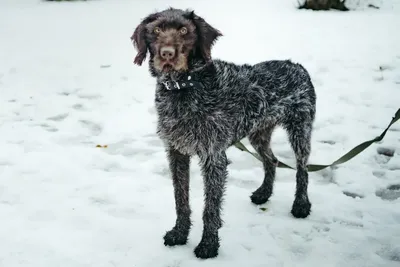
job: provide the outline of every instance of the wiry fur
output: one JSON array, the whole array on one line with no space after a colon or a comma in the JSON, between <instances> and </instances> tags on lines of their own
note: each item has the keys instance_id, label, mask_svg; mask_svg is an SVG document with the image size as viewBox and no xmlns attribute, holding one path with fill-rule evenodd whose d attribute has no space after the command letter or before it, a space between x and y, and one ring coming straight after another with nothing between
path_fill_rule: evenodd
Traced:
<instances>
[{"instance_id":1,"label":"wiry fur","mask_svg":"<svg viewBox=\"0 0 400 267\"><path fill-rule=\"evenodd\" d=\"M306 166L310 152L311 131L315 115L316 94L308 72L301 65L286 61L275 60L262 62L254 65L239 65L220 60L211 60L207 46L198 54L195 48L188 58L188 71L182 72L177 71L165 73L154 68L152 56L149 62L150 72L157 80L155 99L158 118L158 134L165 144L174 186L177 220L174 228L164 236L165 245L181 245L186 243L191 225L189 198L189 166L191 156L197 155L200 160L202 175L204 180L205 206L203 213L204 228L202 238L195 250L196 256L200 258L210 258L218 255L219 244L218 229L222 226L221 213L221 205L225 188L228 161L225 152L236 141L248 137L252 145L262 158L265 175L261 185L251 196L252 203L264 204L272 194L277 161L270 148L271 133L276 126L281 126L288 132L289 140L297 158L296 193L291 212L296 218L304 218L309 215L311 207L307 192L308 178ZM166 90L162 82L168 80L179 80L181 76L187 73L191 74L193 80L201 81L205 85L204 89L191 89L172 91ZM182 16L188 15L186 11L170 10L158 13L159 17L178 19ZM209 47L219 35L214 31L213 36ZM200 36L197 42L205 38ZM215 28L207 29L212 32Z\"/></svg>"}]
</instances>

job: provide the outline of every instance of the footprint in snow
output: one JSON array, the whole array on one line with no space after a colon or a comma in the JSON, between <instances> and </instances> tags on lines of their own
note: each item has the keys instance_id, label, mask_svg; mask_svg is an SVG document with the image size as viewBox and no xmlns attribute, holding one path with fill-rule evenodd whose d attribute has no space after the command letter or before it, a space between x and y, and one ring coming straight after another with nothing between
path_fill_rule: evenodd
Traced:
<instances>
[{"instance_id":1,"label":"footprint in snow","mask_svg":"<svg viewBox=\"0 0 400 267\"><path fill-rule=\"evenodd\" d=\"M67 91L60 92L59 95L64 96L69 96L77 93L83 89L81 88L77 88Z\"/></svg>"},{"instance_id":2,"label":"footprint in snow","mask_svg":"<svg viewBox=\"0 0 400 267\"><path fill-rule=\"evenodd\" d=\"M72 106L73 109L79 111L85 110L84 105L82 104L76 104Z\"/></svg>"},{"instance_id":3,"label":"footprint in snow","mask_svg":"<svg viewBox=\"0 0 400 267\"><path fill-rule=\"evenodd\" d=\"M398 164L394 164L388 167L388 169L392 171L400 171L400 165Z\"/></svg>"},{"instance_id":4,"label":"footprint in snow","mask_svg":"<svg viewBox=\"0 0 400 267\"><path fill-rule=\"evenodd\" d=\"M335 145L336 143L336 141L330 140L321 140L318 142L331 145Z\"/></svg>"},{"instance_id":5,"label":"footprint in snow","mask_svg":"<svg viewBox=\"0 0 400 267\"><path fill-rule=\"evenodd\" d=\"M373 175L378 178L385 178L386 176L386 172L382 170L376 170L372 172Z\"/></svg>"},{"instance_id":6,"label":"footprint in snow","mask_svg":"<svg viewBox=\"0 0 400 267\"><path fill-rule=\"evenodd\" d=\"M309 255L310 251L310 248L303 245L292 245L290 248L291 252L297 257L303 258L305 255ZM310 239L309 241L311 241Z\"/></svg>"},{"instance_id":7,"label":"footprint in snow","mask_svg":"<svg viewBox=\"0 0 400 267\"><path fill-rule=\"evenodd\" d=\"M38 125L43 128L45 130L49 132L57 132L58 130L58 129L48 124L44 123Z\"/></svg>"},{"instance_id":8,"label":"footprint in snow","mask_svg":"<svg viewBox=\"0 0 400 267\"><path fill-rule=\"evenodd\" d=\"M89 200L92 204L103 206L101 205L109 205L114 203L107 197L90 197Z\"/></svg>"},{"instance_id":9,"label":"footprint in snow","mask_svg":"<svg viewBox=\"0 0 400 267\"><path fill-rule=\"evenodd\" d=\"M360 194L352 192L347 191L343 191L343 194L349 197L356 198L364 198L364 196Z\"/></svg>"},{"instance_id":10,"label":"footprint in snow","mask_svg":"<svg viewBox=\"0 0 400 267\"><path fill-rule=\"evenodd\" d=\"M363 224L358 222L347 220L340 219L336 218L335 219L334 217L333 222L350 227L359 228L363 228L364 226Z\"/></svg>"},{"instance_id":11,"label":"footprint in snow","mask_svg":"<svg viewBox=\"0 0 400 267\"><path fill-rule=\"evenodd\" d=\"M389 200L389 201L398 199L399 197L400 199L400 184L393 184L386 187L387 188L377 190L375 194L383 200Z\"/></svg>"},{"instance_id":12,"label":"footprint in snow","mask_svg":"<svg viewBox=\"0 0 400 267\"><path fill-rule=\"evenodd\" d=\"M79 122L81 123L83 127L87 128L91 133L91 135L97 136L101 133L103 129L101 125L88 120L80 120Z\"/></svg>"},{"instance_id":13,"label":"footprint in snow","mask_svg":"<svg viewBox=\"0 0 400 267\"><path fill-rule=\"evenodd\" d=\"M400 262L400 246L394 247L387 245L385 246L383 246L380 250L376 252L379 256L390 261L399 262Z\"/></svg>"},{"instance_id":14,"label":"footprint in snow","mask_svg":"<svg viewBox=\"0 0 400 267\"><path fill-rule=\"evenodd\" d=\"M374 157L375 161L379 164L383 166L385 165L387 166L386 164L390 161L391 157L385 156L387 155L379 154L375 154Z\"/></svg>"},{"instance_id":15,"label":"footprint in snow","mask_svg":"<svg viewBox=\"0 0 400 267\"><path fill-rule=\"evenodd\" d=\"M102 98L102 96L97 94L78 94L78 97L82 99L94 100Z\"/></svg>"},{"instance_id":16,"label":"footprint in snow","mask_svg":"<svg viewBox=\"0 0 400 267\"><path fill-rule=\"evenodd\" d=\"M339 167L335 166L332 166L334 167L327 168L320 171L320 175L322 176L322 179L318 179L317 182L320 184L337 184L337 183L334 170Z\"/></svg>"},{"instance_id":17,"label":"footprint in snow","mask_svg":"<svg viewBox=\"0 0 400 267\"><path fill-rule=\"evenodd\" d=\"M388 162L392 159L393 155L394 157L395 149L391 147L385 147L381 146L377 148L377 152L374 156L375 161L382 167L382 169L376 170L375 170L371 173L376 177L381 179L386 177L386 170L397 170L396 165L392 165ZM400 166L397 168L400 169Z\"/></svg>"},{"instance_id":18,"label":"footprint in snow","mask_svg":"<svg viewBox=\"0 0 400 267\"><path fill-rule=\"evenodd\" d=\"M330 227L329 227L325 225L314 225L313 228L314 229L318 232L329 232L331 230Z\"/></svg>"},{"instance_id":19,"label":"footprint in snow","mask_svg":"<svg viewBox=\"0 0 400 267\"><path fill-rule=\"evenodd\" d=\"M377 149L377 153L381 155L383 155L389 157L393 157L395 152L395 149L394 148L386 147L378 147Z\"/></svg>"},{"instance_id":20,"label":"footprint in snow","mask_svg":"<svg viewBox=\"0 0 400 267\"><path fill-rule=\"evenodd\" d=\"M66 119L69 115L68 113L65 113L57 115L50 117L48 117L47 120L54 121L62 121Z\"/></svg>"}]
</instances>

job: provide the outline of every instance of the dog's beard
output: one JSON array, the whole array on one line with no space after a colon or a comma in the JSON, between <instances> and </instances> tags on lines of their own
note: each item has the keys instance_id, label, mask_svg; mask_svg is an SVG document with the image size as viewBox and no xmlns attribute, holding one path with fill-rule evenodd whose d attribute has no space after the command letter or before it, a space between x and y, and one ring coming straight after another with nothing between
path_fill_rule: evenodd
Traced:
<instances>
[{"instance_id":1,"label":"dog's beard","mask_svg":"<svg viewBox=\"0 0 400 267\"><path fill-rule=\"evenodd\" d=\"M188 70L187 57L185 54L180 54L177 59L176 59L171 62L162 60L159 56L155 56L153 61L154 67L156 70L162 73L180 72L184 72Z\"/></svg>"},{"instance_id":2,"label":"dog's beard","mask_svg":"<svg viewBox=\"0 0 400 267\"><path fill-rule=\"evenodd\" d=\"M162 72L164 72L168 73L172 71L173 70L173 66L171 64L167 63L165 63L162 67Z\"/></svg>"}]
</instances>

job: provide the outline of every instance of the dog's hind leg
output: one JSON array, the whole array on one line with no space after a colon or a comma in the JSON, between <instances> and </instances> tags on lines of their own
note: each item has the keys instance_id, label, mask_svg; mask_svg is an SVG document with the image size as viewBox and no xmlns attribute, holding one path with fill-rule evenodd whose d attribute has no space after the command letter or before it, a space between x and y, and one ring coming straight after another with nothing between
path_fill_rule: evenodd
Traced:
<instances>
[{"instance_id":1,"label":"dog's hind leg","mask_svg":"<svg viewBox=\"0 0 400 267\"><path fill-rule=\"evenodd\" d=\"M203 213L203 230L202 239L194 251L196 257L205 259L215 257L218 255L219 243L218 231L222 224L221 213L223 197L226 182L228 161L225 152L221 151L213 154L206 155L199 155L200 159L201 169L204 181L204 185L205 205Z\"/></svg>"},{"instance_id":2,"label":"dog's hind leg","mask_svg":"<svg viewBox=\"0 0 400 267\"><path fill-rule=\"evenodd\" d=\"M168 246L182 245L186 244L190 229L191 225L190 217L191 213L189 202L189 179L190 157L182 154L176 150L172 148L168 148L167 152L168 156L169 165L173 183L175 200L176 214L176 223L172 230L167 232L164 237L164 244Z\"/></svg>"},{"instance_id":3,"label":"dog's hind leg","mask_svg":"<svg viewBox=\"0 0 400 267\"><path fill-rule=\"evenodd\" d=\"M307 164L310 153L311 147L311 143L312 121L307 121L303 123L292 123L286 128L289 136L289 140L294 151L296 158L296 165L297 169L296 174L296 188L295 199L292 208L291 212L294 217L299 218L303 218L307 217L310 213L311 208L311 204L308 197L308 179Z\"/></svg>"},{"instance_id":4,"label":"dog's hind leg","mask_svg":"<svg viewBox=\"0 0 400 267\"><path fill-rule=\"evenodd\" d=\"M275 178L277 160L272 151L270 147L271 136L275 126L270 126L265 128L259 129L249 135L248 138L251 144L259 155L261 156L264 170L264 179L260 187L255 191L253 193L250 198L253 203L259 205L267 202L273 192L273 186Z\"/></svg>"}]
</instances>

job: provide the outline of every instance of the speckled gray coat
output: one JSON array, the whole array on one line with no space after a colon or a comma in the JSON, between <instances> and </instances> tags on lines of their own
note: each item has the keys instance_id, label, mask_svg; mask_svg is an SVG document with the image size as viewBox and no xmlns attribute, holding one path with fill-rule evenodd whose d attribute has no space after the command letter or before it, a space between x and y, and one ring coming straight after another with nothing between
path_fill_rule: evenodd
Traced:
<instances>
[{"instance_id":1,"label":"speckled gray coat","mask_svg":"<svg viewBox=\"0 0 400 267\"><path fill-rule=\"evenodd\" d=\"M252 203L264 204L272 194L277 161L270 148L270 139L274 128L279 125L286 129L297 160L297 184L295 198L291 212L296 218L303 218L309 215L311 207L307 192L308 178L306 167L310 151L311 132L315 114L316 95L310 77L305 68L298 64L282 60L265 61L255 65L240 65L216 59L212 60L194 54L189 60L188 69L185 73L175 72L164 73L154 68L153 55L150 49L149 71L157 80L155 99L158 121L158 134L165 144L174 187L177 219L174 227L164 235L164 243L169 246L186 244L191 224L189 198L189 166L191 156L199 156L204 181L205 203L203 215L204 226L202 239L194 251L198 258L211 258L218 255L219 245L218 229L222 226L221 211L226 182L228 161L225 152L233 143L247 137L252 145L262 158L265 174L262 184L251 196ZM192 80L202 82L205 88L192 88L168 91L162 83L166 81L178 81L184 78L191 75ZM175 20L185 11L169 10L157 15L169 17L172 11Z\"/></svg>"}]
</instances>

